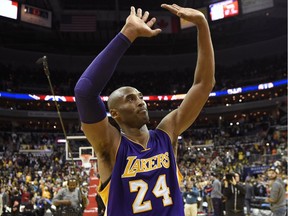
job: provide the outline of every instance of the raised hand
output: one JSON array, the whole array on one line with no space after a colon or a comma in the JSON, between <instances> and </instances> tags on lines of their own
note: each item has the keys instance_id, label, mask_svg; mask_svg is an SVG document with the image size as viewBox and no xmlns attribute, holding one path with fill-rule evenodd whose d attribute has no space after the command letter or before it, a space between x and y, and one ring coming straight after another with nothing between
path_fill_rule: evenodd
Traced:
<instances>
[{"instance_id":1,"label":"raised hand","mask_svg":"<svg viewBox=\"0 0 288 216\"><path fill-rule=\"evenodd\" d=\"M156 22L156 18L154 17L149 20L149 12L145 10L144 15L141 8L138 8L136 13L135 7L132 6L131 9L130 14L127 18L126 20L126 24L124 26L121 31L131 42L135 40L138 37L150 37L158 35L161 31L162 30L158 28L156 29L152 29L152 27L155 23Z\"/></svg>"},{"instance_id":2,"label":"raised hand","mask_svg":"<svg viewBox=\"0 0 288 216\"><path fill-rule=\"evenodd\" d=\"M232 184L235 186L237 183L235 179L235 177L232 177L231 185Z\"/></svg>"},{"instance_id":3,"label":"raised hand","mask_svg":"<svg viewBox=\"0 0 288 216\"><path fill-rule=\"evenodd\" d=\"M174 14L184 19L197 25L206 20L204 14L201 12L197 10L190 8L185 8L180 6L176 4L169 5L167 4L162 4L161 7L168 10L169 11Z\"/></svg>"}]
</instances>

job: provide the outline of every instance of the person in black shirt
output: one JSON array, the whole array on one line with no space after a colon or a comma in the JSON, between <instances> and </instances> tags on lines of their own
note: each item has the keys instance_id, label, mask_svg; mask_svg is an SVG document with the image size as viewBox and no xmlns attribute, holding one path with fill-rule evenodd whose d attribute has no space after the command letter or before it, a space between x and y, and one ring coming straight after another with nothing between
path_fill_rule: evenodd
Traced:
<instances>
[{"instance_id":1,"label":"person in black shirt","mask_svg":"<svg viewBox=\"0 0 288 216\"><path fill-rule=\"evenodd\" d=\"M250 216L251 210L251 204L252 200L255 196L254 193L254 189L252 184L251 183L251 179L247 179L245 185L245 204L247 211L247 216Z\"/></svg>"},{"instance_id":2,"label":"person in black shirt","mask_svg":"<svg viewBox=\"0 0 288 216\"><path fill-rule=\"evenodd\" d=\"M10 201L11 205L11 215L13 215L17 216L19 214L20 210L21 197L18 190L14 189L16 190L12 191L11 202Z\"/></svg>"},{"instance_id":3,"label":"person in black shirt","mask_svg":"<svg viewBox=\"0 0 288 216\"><path fill-rule=\"evenodd\" d=\"M244 185L240 183L240 175L237 173L230 173L225 176L223 194L226 200L225 205L226 216L245 216L244 212L245 194L245 187Z\"/></svg>"}]
</instances>

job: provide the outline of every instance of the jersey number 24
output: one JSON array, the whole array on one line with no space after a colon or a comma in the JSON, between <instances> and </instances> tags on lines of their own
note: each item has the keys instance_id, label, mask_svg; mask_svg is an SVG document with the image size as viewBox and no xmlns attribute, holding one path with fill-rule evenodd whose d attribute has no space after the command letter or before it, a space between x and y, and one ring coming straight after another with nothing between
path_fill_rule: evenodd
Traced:
<instances>
[{"instance_id":1,"label":"jersey number 24","mask_svg":"<svg viewBox=\"0 0 288 216\"><path fill-rule=\"evenodd\" d=\"M135 180L129 182L130 190L131 193L138 192L136 197L132 205L133 213L137 213L146 212L152 210L152 205L150 200L143 201L148 190L148 185L145 181L141 180ZM170 190L166 182L166 175L164 174L159 176L157 181L152 191L155 197L159 198L162 197L162 200L163 206L168 206L173 204L172 198L170 196Z\"/></svg>"}]
</instances>

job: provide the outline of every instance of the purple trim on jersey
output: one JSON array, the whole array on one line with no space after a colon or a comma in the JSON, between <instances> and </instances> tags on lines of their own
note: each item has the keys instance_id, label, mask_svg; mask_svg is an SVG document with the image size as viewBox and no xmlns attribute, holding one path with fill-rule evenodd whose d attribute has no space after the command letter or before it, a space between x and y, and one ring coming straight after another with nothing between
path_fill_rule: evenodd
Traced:
<instances>
[{"instance_id":1,"label":"purple trim on jersey","mask_svg":"<svg viewBox=\"0 0 288 216\"><path fill-rule=\"evenodd\" d=\"M169 136L164 132L158 129L154 130L149 130L150 138L145 151L142 146L133 142L124 136L122 135L121 142L118 151L114 168L112 174L111 179L107 212L107 216L128 216L132 215L147 216L184 216L184 211L183 202L179 187L177 175L177 167L171 142ZM144 208L143 212L139 213L133 213L133 203L134 205L134 210L138 211L142 208L141 205L142 205L150 201L151 209ZM170 190L170 192L166 198L161 194L166 185ZM167 157L164 156L169 155L170 166L167 166ZM146 165L141 167L140 169L135 168L142 163ZM164 207L163 200L168 201L168 205ZM152 169L147 172L143 172L143 167L146 169ZM140 207L134 200L140 200ZM142 194L142 199L140 192L141 189L145 189ZM137 163L137 159L141 159L141 163ZM143 158L146 159L146 163L143 163ZM136 170L140 171L136 174L134 171ZM156 188L157 182L160 187ZM159 161L163 161L163 163L159 163ZM159 184L160 181L164 184Z\"/></svg>"}]
</instances>

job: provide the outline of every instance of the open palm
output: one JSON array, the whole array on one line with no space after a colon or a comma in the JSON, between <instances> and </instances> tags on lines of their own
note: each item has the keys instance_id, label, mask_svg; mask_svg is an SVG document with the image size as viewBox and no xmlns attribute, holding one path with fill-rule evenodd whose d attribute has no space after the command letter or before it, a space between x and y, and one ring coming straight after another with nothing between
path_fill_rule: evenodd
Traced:
<instances>
[{"instance_id":1,"label":"open palm","mask_svg":"<svg viewBox=\"0 0 288 216\"><path fill-rule=\"evenodd\" d=\"M127 27L131 27L136 33L138 37L150 37L155 36L161 32L161 29L152 29L152 26L155 24L156 20L154 17L149 20L149 12L147 11L143 14L141 8L138 8L136 13L135 7L132 6L131 8L130 15L127 17L126 22Z\"/></svg>"}]
</instances>

